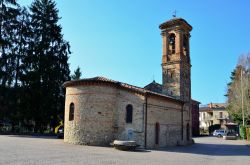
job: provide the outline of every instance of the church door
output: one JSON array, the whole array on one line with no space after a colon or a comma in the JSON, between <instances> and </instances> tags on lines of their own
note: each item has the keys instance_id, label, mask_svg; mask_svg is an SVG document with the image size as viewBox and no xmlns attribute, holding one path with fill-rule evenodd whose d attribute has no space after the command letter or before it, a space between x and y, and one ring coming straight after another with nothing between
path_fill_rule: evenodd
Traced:
<instances>
[{"instance_id":1,"label":"church door","mask_svg":"<svg viewBox=\"0 0 250 165\"><path fill-rule=\"evenodd\" d=\"M186 129L186 140L189 141L190 139L190 127L188 122Z\"/></svg>"},{"instance_id":2,"label":"church door","mask_svg":"<svg viewBox=\"0 0 250 165\"><path fill-rule=\"evenodd\" d=\"M155 144L158 145L159 144L159 140L160 126L158 122L157 122L155 125Z\"/></svg>"}]
</instances>

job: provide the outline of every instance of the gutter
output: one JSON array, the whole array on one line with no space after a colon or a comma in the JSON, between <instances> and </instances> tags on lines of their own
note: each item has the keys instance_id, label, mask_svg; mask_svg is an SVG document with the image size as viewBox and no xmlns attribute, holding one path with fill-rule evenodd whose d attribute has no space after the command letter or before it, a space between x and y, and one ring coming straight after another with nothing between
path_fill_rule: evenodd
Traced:
<instances>
[{"instance_id":1,"label":"gutter","mask_svg":"<svg viewBox=\"0 0 250 165\"><path fill-rule=\"evenodd\" d=\"M147 96L147 92L145 95L145 134L144 141L145 139L144 144L146 150L147 147L147 112L148 106L148 102L147 98L148 100Z\"/></svg>"}]
</instances>

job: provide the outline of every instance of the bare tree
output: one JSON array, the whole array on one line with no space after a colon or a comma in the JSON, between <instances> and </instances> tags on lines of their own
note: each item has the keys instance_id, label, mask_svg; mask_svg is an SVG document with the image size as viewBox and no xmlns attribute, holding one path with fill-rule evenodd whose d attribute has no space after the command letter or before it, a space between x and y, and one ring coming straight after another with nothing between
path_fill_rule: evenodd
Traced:
<instances>
[{"instance_id":1,"label":"bare tree","mask_svg":"<svg viewBox=\"0 0 250 165\"><path fill-rule=\"evenodd\" d=\"M229 112L234 118L234 119L239 121L243 121L243 116L248 124L250 124L250 53L244 55L240 55L238 62L236 69L232 72L231 77L231 81L228 85L227 98L228 96L228 108L227 108Z\"/></svg>"}]
</instances>

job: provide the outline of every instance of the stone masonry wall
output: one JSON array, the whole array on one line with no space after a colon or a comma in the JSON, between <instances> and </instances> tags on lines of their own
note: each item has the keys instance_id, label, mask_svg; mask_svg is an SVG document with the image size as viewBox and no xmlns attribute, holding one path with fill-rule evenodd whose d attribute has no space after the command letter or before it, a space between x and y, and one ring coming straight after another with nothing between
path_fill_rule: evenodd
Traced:
<instances>
[{"instance_id":1,"label":"stone masonry wall","mask_svg":"<svg viewBox=\"0 0 250 165\"><path fill-rule=\"evenodd\" d=\"M179 104L164 100L163 100L156 98L148 98L148 115L147 136L147 147L150 148L154 148L170 146L177 145L181 140L181 105ZM159 145L155 144L156 136L156 123L159 123Z\"/></svg>"},{"instance_id":2,"label":"stone masonry wall","mask_svg":"<svg viewBox=\"0 0 250 165\"><path fill-rule=\"evenodd\" d=\"M144 143L144 125L143 102L144 96L124 90L119 89L110 86L92 85L86 86L67 87L66 91L65 114L65 134L64 141L70 143L76 144L97 145L107 145L115 139L122 140L135 140L138 144L143 145ZM133 119L132 123L126 123L125 119L126 117L126 106L130 103L133 107ZM74 121L69 121L69 106L72 101L75 105L75 117ZM133 131L132 139L129 139L128 134L129 129Z\"/></svg>"},{"instance_id":3,"label":"stone masonry wall","mask_svg":"<svg viewBox=\"0 0 250 165\"><path fill-rule=\"evenodd\" d=\"M65 117L65 126L64 141L68 143L90 145L98 145L100 146L107 145L114 140L135 140L141 147L145 147L145 95L121 89L114 86L102 85L98 84L96 85L85 85L69 87L66 88ZM156 148L177 145L181 140L181 104L177 102L172 101L158 97L154 97L148 96L147 117L147 148ZM130 104L133 108L133 112L132 123L126 123L126 107ZM69 121L69 107L72 102L75 106L74 121ZM155 145L156 131L155 126L159 122L159 144ZM183 133L185 137L186 120L188 119L188 113L184 111L184 129Z\"/></svg>"},{"instance_id":4,"label":"stone masonry wall","mask_svg":"<svg viewBox=\"0 0 250 165\"><path fill-rule=\"evenodd\" d=\"M118 130L116 134L116 139L121 140L135 140L140 146L144 146L144 110L143 105L145 97L143 95L129 92L123 90L119 90L119 93L117 103L117 109L118 113L117 122ZM126 123L126 106L130 104L133 106L133 114L132 123ZM129 134L130 129L133 133L134 134L130 135Z\"/></svg>"},{"instance_id":5,"label":"stone masonry wall","mask_svg":"<svg viewBox=\"0 0 250 165\"><path fill-rule=\"evenodd\" d=\"M113 134L114 112L116 109L116 88L111 87L107 86L77 86L75 87L67 87L66 92L65 115L65 130L64 141L70 143L76 144L97 145L108 145L114 138ZM69 115L69 106L72 101L75 105L75 117L73 121L69 121L68 117Z\"/></svg>"}]
</instances>

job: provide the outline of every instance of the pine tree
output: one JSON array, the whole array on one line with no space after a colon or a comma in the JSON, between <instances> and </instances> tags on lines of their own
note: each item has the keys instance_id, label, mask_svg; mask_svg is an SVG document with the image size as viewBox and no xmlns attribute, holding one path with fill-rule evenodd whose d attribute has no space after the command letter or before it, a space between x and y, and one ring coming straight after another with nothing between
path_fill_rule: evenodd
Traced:
<instances>
[{"instance_id":1,"label":"pine tree","mask_svg":"<svg viewBox=\"0 0 250 165\"><path fill-rule=\"evenodd\" d=\"M63 82L70 80L70 74L68 62L69 48L69 43L63 39L61 32L61 27L58 23L59 18L55 2L51 0L35 0L30 7L30 12L26 9L21 7L13 0L0 0L0 42L5 44L1 47L0 62L0 119L8 119L12 121L13 126L21 124L29 124L30 121L35 122L35 129L42 131L49 125L53 127L56 125L58 115L63 116L64 112L64 90L62 87Z\"/></svg>"},{"instance_id":2,"label":"pine tree","mask_svg":"<svg viewBox=\"0 0 250 165\"><path fill-rule=\"evenodd\" d=\"M73 75L71 75L72 80L79 80L80 79L82 74L79 66L78 66L76 70L75 70Z\"/></svg>"},{"instance_id":3,"label":"pine tree","mask_svg":"<svg viewBox=\"0 0 250 165\"><path fill-rule=\"evenodd\" d=\"M26 92L26 85L24 80L25 76L25 74L29 68L29 66L26 66L25 64L26 57L28 56L29 50L28 48L30 43L32 34L31 27L31 20L29 12L26 7L22 7L21 9L20 7L20 15L18 15L17 20L17 25L15 29L16 37L17 42L16 40L14 51L15 49L15 62L14 79L13 86L14 84L13 91L13 97L12 97L15 101L15 107L11 108L14 112L16 118L17 124L28 125L28 121L32 120L30 110L25 106L27 101Z\"/></svg>"},{"instance_id":4,"label":"pine tree","mask_svg":"<svg viewBox=\"0 0 250 165\"><path fill-rule=\"evenodd\" d=\"M58 115L63 114L64 110L64 90L62 87L63 82L70 80L70 72L68 62L68 54L70 54L69 47L70 49L69 43L63 39L60 25L58 25L59 17L55 2L51 0L35 0L30 7L31 13L31 20L32 34L31 41L29 44L29 51L28 55L25 59L24 65L28 67L24 76L24 84L26 84L27 96L27 103L26 107L29 107L32 112L32 117L36 124L36 130L43 131L47 125L54 126L56 125Z\"/></svg>"},{"instance_id":5,"label":"pine tree","mask_svg":"<svg viewBox=\"0 0 250 165\"><path fill-rule=\"evenodd\" d=\"M16 59L17 51L16 52L17 45L17 41L16 30L18 26L17 18L20 14L20 10L19 6L15 1L11 0L0 0L0 40L1 44L0 57L0 109L1 113L0 115L0 119L16 119L17 114L14 108L16 107L16 100L13 96L15 95L15 90L13 90L13 84L15 77L15 70L17 67Z\"/></svg>"},{"instance_id":6,"label":"pine tree","mask_svg":"<svg viewBox=\"0 0 250 165\"><path fill-rule=\"evenodd\" d=\"M13 43L15 43L16 39L15 32L15 28L17 24L16 17L20 14L20 10L18 8L19 5L13 0L0 0L0 41L2 45L1 47L0 62L0 85L3 87L9 87L12 85L13 81L13 75L15 64L15 55L13 55L14 46Z\"/></svg>"}]
</instances>

